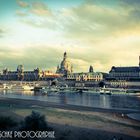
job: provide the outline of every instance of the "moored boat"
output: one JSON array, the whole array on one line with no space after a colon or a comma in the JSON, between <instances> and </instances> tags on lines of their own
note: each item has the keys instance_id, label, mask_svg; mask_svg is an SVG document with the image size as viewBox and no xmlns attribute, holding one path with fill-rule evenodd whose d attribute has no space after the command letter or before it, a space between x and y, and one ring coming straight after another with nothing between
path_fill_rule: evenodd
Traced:
<instances>
[{"instance_id":1,"label":"moored boat","mask_svg":"<svg viewBox=\"0 0 140 140\"><path fill-rule=\"evenodd\" d=\"M111 95L113 93L109 90L105 89L101 89L99 92L101 93L99 94L104 94Z\"/></svg>"},{"instance_id":2,"label":"moored boat","mask_svg":"<svg viewBox=\"0 0 140 140\"><path fill-rule=\"evenodd\" d=\"M16 91L30 91L34 89L34 87L33 86L20 84L21 85L13 85L11 88L11 90Z\"/></svg>"},{"instance_id":3,"label":"moored boat","mask_svg":"<svg viewBox=\"0 0 140 140\"><path fill-rule=\"evenodd\" d=\"M59 88L53 87L45 87L41 89L41 92L44 93L57 93L61 90Z\"/></svg>"},{"instance_id":4,"label":"moored boat","mask_svg":"<svg viewBox=\"0 0 140 140\"><path fill-rule=\"evenodd\" d=\"M76 88L70 87L60 87L59 89L59 93L78 93L79 92Z\"/></svg>"},{"instance_id":5,"label":"moored boat","mask_svg":"<svg viewBox=\"0 0 140 140\"><path fill-rule=\"evenodd\" d=\"M0 87L1 90L10 90L12 87L12 85L5 83L3 84L1 84Z\"/></svg>"},{"instance_id":6,"label":"moored boat","mask_svg":"<svg viewBox=\"0 0 140 140\"><path fill-rule=\"evenodd\" d=\"M45 88L41 86L37 86L32 89L32 90L36 92L37 90L37 92L44 91Z\"/></svg>"}]
</instances>

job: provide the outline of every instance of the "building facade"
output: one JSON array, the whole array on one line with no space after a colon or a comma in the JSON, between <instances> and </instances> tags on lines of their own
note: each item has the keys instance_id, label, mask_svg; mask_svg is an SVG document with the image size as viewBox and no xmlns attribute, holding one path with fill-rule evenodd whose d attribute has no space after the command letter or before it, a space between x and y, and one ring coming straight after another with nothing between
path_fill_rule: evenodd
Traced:
<instances>
[{"instance_id":1,"label":"building facade","mask_svg":"<svg viewBox=\"0 0 140 140\"><path fill-rule=\"evenodd\" d=\"M104 77L104 74L100 72L95 72L93 71L93 67L91 66L90 65L89 70L88 72L75 73L71 73L67 75L66 80L77 81L91 81L95 82L102 81Z\"/></svg>"},{"instance_id":2,"label":"building facade","mask_svg":"<svg viewBox=\"0 0 140 140\"><path fill-rule=\"evenodd\" d=\"M103 76L102 73L98 72L94 72L90 73L89 72L85 73L72 73L67 75L67 80L78 81L99 81L103 80Z\"/></svg>"},{"instance_id":3,"label":"building facade","mask_svg":"<svg viewBox=\"0 0 140 140\"><path fill-rule=\"evenodd\" d=\"M17 81L15 80L22 81L37 81L42 80L53 79L57 78L61 76L60 74L56 74L50 71L42 71L38 68L37 68L32 71L24 71L24 69L23 65L18 65L17 70L15 71L11 71L7 69L7 68L3 70L3 71L0 75L0 80L4 80Z\"/></svg>"},{"instance_id":4,"label":"building facade","mask_svg":"<svg viewBox=\"0 0 140 140\"><path fill-rule=\"evenodd\" d=\"M115 67L113 66L110 71L109 74L109 75L108 79L113 80L120 80L133 81L137 81L138 80L139 82L140 78L140 67Z\"/></svg>"},{"instance_id":5,"label":"building facade","mask_svg":"<svg viewBox=\"0 0 140 140\"><path fill-rule=\"evenodd\" d=\"M106 77L106 81L110 84L111 87L122 87L126 88L129 87L133 87L135 84L138 85L137 83L139 83L140 81L140 56L139 59L139 66L125 67L118 67L112 66L111 71L110 69L109 74L107 78Z\"/></svg>"}]
</instances>

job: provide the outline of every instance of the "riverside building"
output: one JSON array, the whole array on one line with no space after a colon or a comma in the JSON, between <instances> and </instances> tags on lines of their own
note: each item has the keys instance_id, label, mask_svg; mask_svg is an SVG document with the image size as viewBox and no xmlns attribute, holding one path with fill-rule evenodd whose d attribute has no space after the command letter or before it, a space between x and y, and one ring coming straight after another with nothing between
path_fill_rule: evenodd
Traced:
<instances>
[{"instance_id":1,"label":"riverside building","mask_svg":"<svg viewBox=\"0 0 140 140\"><path fill-rule=\"evenodd\" d=\"M65 84L69 86L88 86L92 87L93 86L97 86L101 80L102 81L104 78L104 74L100 72L94 72L93 67L91 66L89 67L89 71L87 72L73 73L73 68L71 63L68 58L67 54L65 51L63 58L63 59L60 64L60 66L58 65L56 72L57 73L63 75L63 80L64 78L63 84Z\"/></svg>"},{"instance_id":2,"label":"riverside building","mask_svg":"<svg viewBox=\"0 0 140 140\"><path fill-rule=\"evenodd\" d=\"M100 72L95 72L89 73L91 72L84 72L86 73L82 72L80 73L72 73L67 75L67 80L78 81L99 81L103 80L103 74Z\"/></svg>"},{"instance_id":3,"label":"riverside building","mask_svg":"<svg viewBox=\"0 0 140 140\"><path fill-rule=\"evenodd\" d=\"M24 69L23 65L18 65L17 70L15 71L11 71L7 69L7 68L3 70L3 71L0 75L0 80L6 80L15 81L13 80L17 81L15 80L22 81L33 81L44 80L53 79L57 78L61 76L60 74L56 74L50 71L42 71L38 68L37 68L32 71L24 71Z\"/></svg>"},{"instance_id":4,"label":"riverside building","mask_svg":"<svg viewBox=\"0 0 140 140\"><path fill-rule=\"evenodd\" d=\"M100 82L104 79L105 74L100 72L95 72L93 71L93 67L91 66L90 65L89 72L74 73L68 74L66 79L67 83L71 84L71 86L73 82L73 86L78 87L98 87Z\"/></svg>"},{"instance_id":5,"label":"riverside building","mask_svg":"<svg viewBox=\"0 0 140 140\"><path fill-rule=\"evenodd\" d=\"M132 87L140 87L140 55L139 57L139 66L135 66L123 67L118 67L112 66L111 71L110 69L109 74L107 78L106 79L109 83L111 87L125 87L123 88Z\"/></svg>"}]
</instances>

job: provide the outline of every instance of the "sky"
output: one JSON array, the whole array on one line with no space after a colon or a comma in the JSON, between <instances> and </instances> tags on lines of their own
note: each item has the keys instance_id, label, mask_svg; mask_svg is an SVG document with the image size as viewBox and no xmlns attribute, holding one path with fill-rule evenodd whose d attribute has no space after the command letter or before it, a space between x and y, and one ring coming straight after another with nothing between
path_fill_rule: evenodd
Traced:
<instances>
[{"instance_id":1,"label":"sky","mask_svg":"<svg viewBox=\"0 0 140 140\"><path fill-rule=\"evenodd\" d=\"M95 71L108 72L112 66L138 66L138 60L140 53L140 0L0 0L0 70L7 67L11 70L16 70L17 65L22 64L26 70L31 70L37 67L41 68L43 70L50 70L55 72L57 66L61 61L63 57L63 53L66 51L73 66L74 72L84 72L88 71L90 65L92 65Z\"/></svg>"}]
</instances>

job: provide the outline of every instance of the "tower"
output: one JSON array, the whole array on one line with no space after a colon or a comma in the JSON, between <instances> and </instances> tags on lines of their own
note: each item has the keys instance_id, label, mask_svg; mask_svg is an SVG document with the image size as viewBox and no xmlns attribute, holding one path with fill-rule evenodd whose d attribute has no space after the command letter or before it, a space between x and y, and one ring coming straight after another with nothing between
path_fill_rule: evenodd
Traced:
<instances>
[{"instance_id":1,"label":"tower","mask_svg":"<svg viewBox=\"0 0 140 140\"><path fill-rule=\"evenodd\" d=\"M18 65L17 70L18 75L17 76L18 80L23 80L24 78L24 69L23 65Z\"/></svg>"},{"instance_id":2,"label":"tower","mask_svg":"<svg viewBox=\"0 0 140 140\"><path fill-rule=\"evenodd\" d=\"M60 69L58 64L57 68L56 73L59 73Z\"/></svg>"},{"instance_id":3,"label":"tower","mask_svg":"<svg viewBox=\"0 0 140 140\"><path fill-rule=\"evenodd\" d=\"M89 69L89 73L93 73L94 72L93 67L94 66L90 66Z\"/></svg>"},{"instance_id":4,"label":"tower","mask_svg":"<svg viewBox=\"0 0 140 140\"><path fill-rule=\"evenodd\" d=\"M68 53L64 52L64 60L67 59L67 54Z\"/></svg>"},{"instance_id":5,"label":"tower","mask_svg":"<svg viewBox=\"0 0 140 140\"><path fill-rule=\"evenodd\" d=\"M139 57L139 68L140 66L140 55Z\"/></svg>"}]
</instances>

